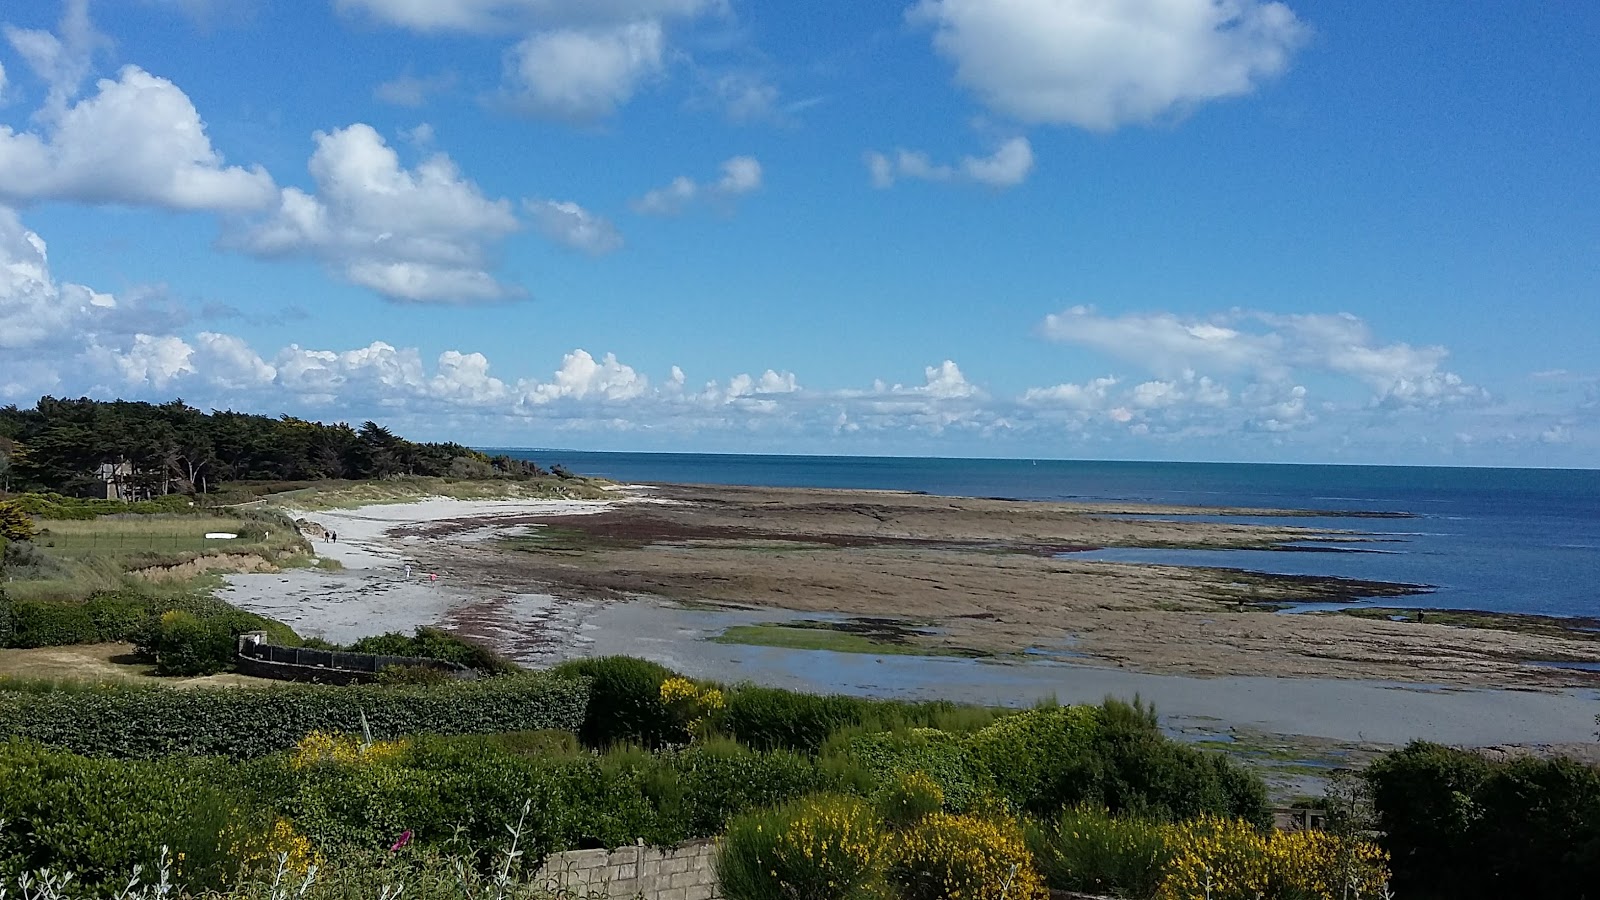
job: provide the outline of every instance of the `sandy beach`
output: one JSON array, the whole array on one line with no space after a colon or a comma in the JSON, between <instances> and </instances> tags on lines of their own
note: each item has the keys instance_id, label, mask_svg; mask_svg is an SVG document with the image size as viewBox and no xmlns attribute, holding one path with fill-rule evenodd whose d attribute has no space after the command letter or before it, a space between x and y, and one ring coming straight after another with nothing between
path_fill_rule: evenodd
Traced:
<instances>
[{"instance_id":1,"label":"sandy beach","mask_svg":"<svg viewBox=\"0 0 1600 900\"><path fill-rule=\"evenodd\" d=\"M313 569L228 576L224 599L333 641L436 623L478 638L531 666L599 652L652 657L694 675L845 692L1026 703L1048 694L1075 702L1136 693L1156 701L1171 723L1206 723L1342 741L1389 744L1420 737L1471 745L1583 742L1593 730L1594 674L1526 666L1525 660L1595 658L1597 644L1578 638L1333 616L1276 615L1257 604L1411 592L1418 587L1251 575L1221 570L1073 561L1072 548L1113 546L1262 546L1311 538L1357 543L1361 534L1182 521L1188 509L1005 502L879 492L676 487L626 489L607 501L467 501L439 499L303 514L340 538L314 543L318 553L344 564L342 572ZM728 626L886 616L922 625L929 647L957 646L997 655L990 660L743 646L710 642Z\"/></svg>"}]
</instances>

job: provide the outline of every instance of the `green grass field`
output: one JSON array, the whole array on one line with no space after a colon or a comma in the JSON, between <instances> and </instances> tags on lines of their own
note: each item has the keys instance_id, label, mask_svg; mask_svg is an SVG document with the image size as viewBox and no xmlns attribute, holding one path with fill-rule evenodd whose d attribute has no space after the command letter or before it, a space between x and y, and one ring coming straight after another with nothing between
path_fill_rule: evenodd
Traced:
<instances>
[{"instance_id":1,"label":"green grass field","mask_svg":"<svg viewBox=\"0 0 1600 900\"><path fill-rule=\"evenodd\" d=\"M230 551L249 552L284 542L273 540L273 528L263 523L222 516L200 515L104 517L86 521L54 520L43 523L35 543L53 556L70 559L81 559L92 556L122 557L149 553L172 554ZM234 539L206 539L206 533L231 533L239 535ZM287 525L276 530L287 531Z\"/></svg>"},{"instance_id":2,"label":"green grass field","mask_svg":"<svg viewBox=\"0 0 1600 900\"><path fill-rule=\"evenodd\" d=\"M331 481L308 487L267 495L263 498L272 504L306 511L356 508L368 505L411 502L432 497L443 497L468 500L516 499L604 499L612 495L604 489L605 482L584 478L561 479L553 477L526 480L461 480L436 477L401 477L372 481Z\"/></svg>"}]
</instances>

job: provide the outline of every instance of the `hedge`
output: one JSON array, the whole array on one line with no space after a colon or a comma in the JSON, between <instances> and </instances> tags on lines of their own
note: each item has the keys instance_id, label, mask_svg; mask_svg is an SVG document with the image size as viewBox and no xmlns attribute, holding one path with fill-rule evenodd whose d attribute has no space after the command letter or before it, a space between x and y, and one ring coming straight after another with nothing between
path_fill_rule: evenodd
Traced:
<instances>
[{"instance_id":1,"label":"hedge","mask_svg":"<svg viewBox=\"0 0 1600 900\"><path fill-rule=\"evenodd\" d=\"M1593 896L1600 881L1600 769L1567 759L1524 759L1495 763L1473 752L1418 742L1379 759L1366 770L1384 847L1390 854L1396 895L1425 900L1429 898L1574 897Z\"/></svg>"},{"instance_id":2,"label":"hedge","mask_svg":"<svg viewBox=\"0 0 1600 900\"><path fill-rule=\"evenodd\" d=\"M99 686L87 689L32 689L15 685L0 686L0 737L16 736L90 756L150 758L173 754L251 758L287 749L312 730L360 733L362 713L376 738L418 734L474 734L548 729L576 731L583 723L590 689L586 681L531 674L427 686L356 686L286 685L255 689L226 688L177 690L139 686Z\"/></svg>"},{"instance_id":3,"label":"hedge","mask_svg":"<svg viewBox=\"0 0 1600 900\"><path fill-rule=\"evenodd\" d=\"M222 666L232 663L232 639L243 631L267 630L270 640L281 643L298 643L298 637L286 625L239 609L213 597L196 595L165 595L133 589L96 592L83 601L45 599L0 601L0 648L32 648L115 642L134 642L144 654L158 650L159 618L168 611L179 610L228 635L229 646Z\"/></svg>"}]
</instances>

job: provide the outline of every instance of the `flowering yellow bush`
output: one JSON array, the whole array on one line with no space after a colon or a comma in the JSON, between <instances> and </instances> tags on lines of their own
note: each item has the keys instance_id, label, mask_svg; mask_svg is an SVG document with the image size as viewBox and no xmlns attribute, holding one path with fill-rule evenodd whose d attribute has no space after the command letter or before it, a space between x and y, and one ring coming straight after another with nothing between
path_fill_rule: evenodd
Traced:
<instances>
[{"instance_id":1,"label":"flowering yellow bush","mask_svg":"<svg viewBox=\"0 0 1600 900\"><path fill-rule=\"evenodd\" d=\"M281 863L285 874L303 878L311 866L321 867L322 859L313 851L310 841L303 835L297 832L287 820L279 818L263 833L242 834L230 827L226 835L231 854L245 870L266 867L276 869Z\"/></svg>"},{"instance_id":2,"label":"flowering yellow bush","mask_svg":"<svg viewBox=\"0 0 1600 900\"><path fill-rule=\"evenodd\" d=\"M905 900L1002 900L1042 900L1047 894L1043 883L1036 871L1020 826L1013 820L985 818L936 812L927 816L912 827L889 838L887 876Z\"/></svg>"},{"instance_id":3,"label":"flowering yellow bush","mask_svg":"<svg viewBox=\"0 0 1600 900\"><path fill-rule=\"evenodd\" d=\"M724 894L733 900L840 900L868 895L868 886L875 880L883 842L872 807L857 798L821 794L776 809L743 816L731 823L719 853L717 867Z\"/></svg>"},{"instance_id":4,"label":"flowering yellow bush","mask_svg":"<svg viewBox=\"0 0 1600 900\"><path fill-rule=\"evenodd\" d=\"M1157 900L1278 900L1284 898L1323 900L1381 896L1389 875L1386 854L1370 842L1346 839L1319 831L1274 832L1267 836L1243 821L1206 817L1168 828L1168 842L1173 857Z\"/></svg>"},{"instance_id":5,"label":"flowering yellow bush","mask_svg":"<svg viewBox=\"0 0 1600 900\"><path fill-rule=\"evenodd\" d=\"M343 764L369 763L396 759L406 748L407 744L404 740L390 741L376 741L366 745L353 736L317 731L313 731L304 736L296 745L291 757L291 763L294 768L301 769L324 763Z\"/></svg>"},{"instance_id":6,"label":"flowering yellow bush","mask_svg":"<svg viewBox=\"0 0 1600 900\"><path fill-rule=\"evenodd\" d=\"M660 699L680 725L693 734L713 715L724 708L726 704L725 697L719 689L711 687L702 688L686 678L674 676L663 681L659 690Z\"/></svg>"},{"instance_id":7,"label":"flowering yellow bush","mask_svg":"<svg viewBox=\"0 0 1600 900\"><path fill-rule=\"evenodd\" d=\"M944 803L944 791L938 782L926 772L914 771L900 774L888 785L883 788L877 800L877 810L885 822L892 827L906 827L912 825L926 816L941 809Z\"/></svg>"}]
</instances>

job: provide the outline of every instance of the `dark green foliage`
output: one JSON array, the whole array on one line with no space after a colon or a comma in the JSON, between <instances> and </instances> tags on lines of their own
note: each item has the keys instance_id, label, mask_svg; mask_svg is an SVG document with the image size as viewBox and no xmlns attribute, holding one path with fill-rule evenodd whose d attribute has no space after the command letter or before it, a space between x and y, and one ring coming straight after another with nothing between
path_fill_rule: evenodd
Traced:
<instances>
[{"instance_id":1,"label":"dark green foliage","mask_svg":"<svg viewBox=\"0 0 1600 900\"><path fill-rule=\"evenodd\" d=\"M85 690L26 691L0 685L0 736L18 736L87 755L147 758L172 754L253 757L287 749L312 730L360 733L362 711L377 738L416 734L476 734L543 729L578 730L589 698L587 682L531 674L435 686L352 686L287 685L256 689L204 689L172 690L158 687L100 686Z\"/></svg>"},{"instance_id":2,"label":"dark green foliage","mask_svg":"<svg viewBox=\"0 0 1600 900\"><path fill-rule=\"evenodd\" d=\"M407 657L430 658L456 663L482 672L496 674L511 674L521 671L520 667L480 644L438 628L424 626L417 628L413 637L396 632L363 638L344 648L350 652Z\"/></svg>"},{"instance_id":3,"label":"dark green foliage","mask_svg":"<svg viewBox=\"0 0 1600 900\"><path fill-rule=\"evenodd\" d=\"M899 732L881 732L854 737L848 743L848 756L864 768L878 783L888 783L906 774L920 772L931 776L943 789L945 807L956 812L962 812L986 790L992 786L992 780L984 769L978 765L964 736L929 729L916 729Z\"/></svg>"},{"instance_id":4,"label":"dark green foliage","mask_svg":"<svg viewBox=\"0 0 1600 900\"><path fill-rule=\"evenodd\" d=\"M1053 816L1061 809L1090 803L1114 812L1163 819L1187 819L1203 813L1242 818L1257 824L1267 823L1266 789L1258 776L1219 753L1201 751L1170 740L1160 731L1153 708L1109 699L1099 707L1040 708L1007 718L973 735L968 748L978 768L990 778L998 793L1016 808L1041 816Z\"/></svg>"},{"instance_id":5,"label":"dark green foliage","mask_svg":"<svg viewBox=\"0 0 1600 900\"><path fill-rule=\"evenodd\" d=\"M868 733L926 727L958 733L978 730L1005 714L1000 711L943 702L910 702L841 696L822 696L743 684L727 691L727 707L718 718L719 727L742 742L756 748L784 748L815 753L833 737L843 733Z\"/></svg>"},{"instance_id":6,"label":"dark green foliage","mask_svg":"<svg viewBox=\"0 0 1600 900\"><path fill-rule=\"evenodd\" d=\"M215 886L230 869L225 828L246 828L259 818L246 810L223 784L218 766L204 761L180 760L149 763L88 759L13 741L0 744L0 818L8 823L0 832L0 871L68 870L89 883L125 878L134 863L153 871L161 845L167 845L173 857L182 852L184 877L192 887Z\"/></svg>"},{"instance_id":7,"label":"dark green foliage","mask_svg":"<svg viewBox=\"0 0 1600 900\"><path fill-rule=\"evenodd\" d=\"M31 540L35 534L34 522L28 511L15 501L0 501L0 540L16 542L25 542Z\"/></svg>"},{"instance_id":8,"label":"dark green foliage","mask_svg":"<svg viewBox=\"0 0 1600 900\"><path fill-rule=\"evenodd\" d=\"M98 472L101 464L127 462L131 471L121 478L123 487L148 502L70 501L63 497L47 498L29 512L46 517L87 518L112 512L171 511L188 500L169 496L207 493L216 485L230 482L381 478L396 475L447 476L456 470L494 477L523 478L543 473L534 465L500 457L492 458L455 443L413 443L370 421L356 429L342 423L327 425L287 416L276 418L225 411L204 413L178 400L163 404L46 397L41 398L33 409L0 407L0 433L7 436L13 462L8 477L14 489L53 491L73 497L89 497L106 490Z\"/></svg>"},{"instance_id":9,"label":"dark green foliage","mask_svg":"<svg viewBox=\"0 0 1600 900\"><path fill-rule=\"evenodd\" d=\"M141 501L126 501L73 497L51 492L22 494L10 501L29 514L45 520L89 520L108 515L152 515L188 512L193 502L185 495L169 495Z\"/></svg>"},{"instance_id":10,"label":"dark green foliage","mask_svg":"<svg viewBox=\"0 0 1600 900\"><path fill-rule=\"evenodd\" d=\"M1474 753L1426 743L1416 743L1376 761L1366 772L1383 837L1380 841L1390 853L1397 895L1420 898L1580 897L1593 895L1600 878L1600 770L1571 760L1524 759L1493 763Z\"/></svg>"},{"instance_id":11,"label":"dark green foliage","mask_svg":"<svg viewBox=\"0 0 1600 900\"><path fill-rule=\"evenodd\" d=\"M1100 808L1080 807L1064 811L1057 820L1030 823L1026 830L1027 844L1048 886L1055 890L1079 892L1101 896L1141 898L1155 897L1172 855L1159 823L1132 817L1113 817Z\"/></svg>"},{"instance_id":12,"label":"dark green foliage","mask_svg":"<svg viewBox=\"0 0 1600 900\"><path fill-rule=\"evenodd\" d=\"M32 648L113 642L134 642L138 653L155 662L159 674L184 676L207 675L233 667L238 634L261 629L280 641L293 643L298 639L285 625L239 610L215 598L193 595L161 596L130 589L94 593L86 601L58 600L13 601L0 608L0 647Z\"/></svg>"},{"instance_id":13,"label":"dark green foliage","mask_svg":"<svg viewBox=\"0 0 1600 900\"><path fill-rule=\"evenodd\" d=\"M13 616L13 603L6 591L3 584L0 584L0 649L13 646L15 631ZM3 567L0 567L0 575L3 575Z\"/></svg>"},{"instance_id":14,"label":"dark green foliage","mask_svg":"<svg viewBox=\"0 0 1600 900\"><path fill-rule=\"evenodd\" d=\"M627 657L606 657L572 661L556 667L552 672L559 677L585 678L591 682L590 706L579 734L587 746L601 748L620 743L631 743L653 748L684 739L683 729L660 698L660 685L675 674L664 666L644 660Z\"/></svg>"}]
</instances>

